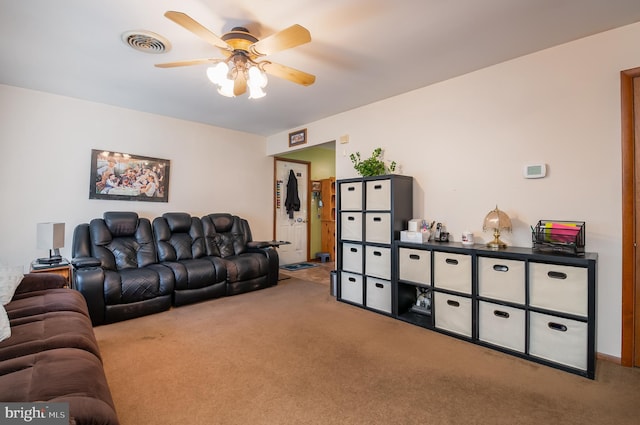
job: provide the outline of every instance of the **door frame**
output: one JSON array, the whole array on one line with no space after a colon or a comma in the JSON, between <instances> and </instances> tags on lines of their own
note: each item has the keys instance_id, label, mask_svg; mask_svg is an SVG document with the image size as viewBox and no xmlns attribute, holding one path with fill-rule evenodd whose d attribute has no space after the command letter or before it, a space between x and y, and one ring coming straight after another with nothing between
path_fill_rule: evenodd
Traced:
<instances>
[{"instance_id":1,"label":"door frame","mask_svg":"<svg viewBox=\"0 0 640 425\"><path fill-rule=\"evenodd\" d=\"M622 326L621 362L622 366L634 366L634 358L637 350L636 329L637 312L635 307L640 285L638 281L639 273L636 269L637 259L639 254L636 245L636 228L635 224L637 219L636 208L635 182L636 176L635 170L640 164L636 164L634 102L634 96L633 79L640 77L640 67L620 72L621 84L621 142L622 172L622 307L621 328Z\"/></svg>"},{"instance_id":2,"label":"door frame","mask_svg":"<svg viewBox=\"0 0 640 425\"><path fill-rule=\"evenodd\" d=\"M307 191L309 192L311 185L311 162L309 161L291 159L282 157L274 156L273 159L273 233L273 239L276 240L276 230L277 224L276 220L277 214L276 208L277 208L276 198L277 184L277 161L297 163L307 165ZM305 195L307 200L306 205L307 216L305 220L307 237L306 235L306 261L310 261L310 237L311 233L310 228L310 213L311 205L310 192Z\"/></svg>"}]
</instances>

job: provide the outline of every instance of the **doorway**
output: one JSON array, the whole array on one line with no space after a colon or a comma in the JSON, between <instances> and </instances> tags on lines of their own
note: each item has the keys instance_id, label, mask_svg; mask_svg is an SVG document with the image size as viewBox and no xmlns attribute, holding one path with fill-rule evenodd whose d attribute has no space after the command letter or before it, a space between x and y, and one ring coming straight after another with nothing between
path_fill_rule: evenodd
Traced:
<instances>
[{"instance_id":1,"label":"doorway","mask_svg":"<svg viewBox=\"0 0 640 425\"><path fill-rule=\"evenodd\" d=\"M296 161L301 161L310 163L310 190L307 194L309 198L309 258L307 261L315 262L318 258L318 253L330 251L325 246L326 239L324 218L324 213L330 211L329 205L325 205L325 196L322 190L317 193L317 187L319 183L322 188L322 182L327 179L336 177L336 141L329 141L329 142L318 144L293 151L283 152L276 155L273 160Z\"/></svg>"},{"instance_id":2,"label":"doorway","mask_svg":"<svg viewBox=\"0 0 640 425\"><path fill-rule=\"evenodd\" d=\"M640 68L621 71L622 161L622 335L621 364L625 366L640 367L640 251L637 245L640 238Z\"/></svg>"},{"instance_id":3,"label":"doorway","mask_svg":"<svg viewBox=\"0 0 640 425\"><path fill-rule=\"evenodd\" d=\"M306 161L292 160L280 158L275 158L274 167L275 188L274 219L275 240L291 242L289 244L279 246L279 259L280 265L284 265L303 262L309 260L309 212L310 208L308 195L310 182L310 163ZM290 205L295 198L295 206Z\"/></svg>"}]
</instances>

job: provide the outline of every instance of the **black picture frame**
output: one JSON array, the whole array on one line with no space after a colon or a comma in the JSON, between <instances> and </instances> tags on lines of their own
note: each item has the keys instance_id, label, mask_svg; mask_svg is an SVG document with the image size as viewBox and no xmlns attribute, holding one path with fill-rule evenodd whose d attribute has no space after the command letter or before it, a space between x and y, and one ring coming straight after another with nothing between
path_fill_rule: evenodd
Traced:
<instances>
[{"instance_id":1,"label":"black picture frame","mask_svg":"<svg viewBox=\"0 0 640 425\"><path fill-rule=\"evenodd\" d=\"M105 150L91 149L91 157L89 199L95 199L156 202L168 202L170 174L170 160L118 152L114 152Z\"/></svg>"},{"instance_id":2,"label":"black picture frame","mask_svg":"<svg viewBox=\"0 0 640 425\"><path fill-rule=\"evenodd\" d=\"M307 128L290 133L289 134L289 147L291 147L307 143Z\"/></svg>"}]
</instances>

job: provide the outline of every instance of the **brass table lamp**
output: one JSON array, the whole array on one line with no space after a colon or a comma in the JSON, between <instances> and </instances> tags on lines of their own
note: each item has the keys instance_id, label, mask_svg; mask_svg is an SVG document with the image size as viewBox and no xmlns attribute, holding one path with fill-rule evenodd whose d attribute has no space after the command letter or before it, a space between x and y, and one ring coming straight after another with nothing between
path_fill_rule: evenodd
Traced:
<instances>
[{"instance_id":1,"label":"brass table lamp","mask_svg":"<svg viewBox=\"0 0 640 425\"><path fill-rule=\"evenodd\" d=\"M492 230L494 238L491 242L487 243L487 247L494 249L506 248L507 244L500 240L500 232L505 231L512 232L512 224L508 215L499 209L496 204L496 208L487 214L484 220L483 231Z\"/></svg>"}]
</instances>

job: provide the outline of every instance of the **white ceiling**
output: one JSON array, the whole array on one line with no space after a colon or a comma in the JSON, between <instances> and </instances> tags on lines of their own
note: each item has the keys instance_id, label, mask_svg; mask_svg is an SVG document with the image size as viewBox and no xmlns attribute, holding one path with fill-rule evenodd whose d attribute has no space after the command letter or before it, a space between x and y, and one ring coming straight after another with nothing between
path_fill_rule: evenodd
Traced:
<instances>
[{"instance_id":1,"label":"white ceiling","mask_svg":"<svg viewBox=\"0 0 640 425\"><path fill-rule=\"evenodd\" d=\"M533 52L617 27L640 21L640 0L185 0L0 0L0 83L89 100L267 136L367 104ZM240 24L262 39L295 23L305 26L313 36L310 43L272 55L268 59L317 75L316 83L308 88L271 76L265 98L250 101L246 96L230 98L221 97L205 75L206 65L166 69L154 68L155 63L220 56L219 51L162 15L168 10L183 11L219 36ZM161 55L135 51L122 42L120 34L132 30L150 30L165 37L173 44L170 52Z\"/></svg>"}]
</instances>

